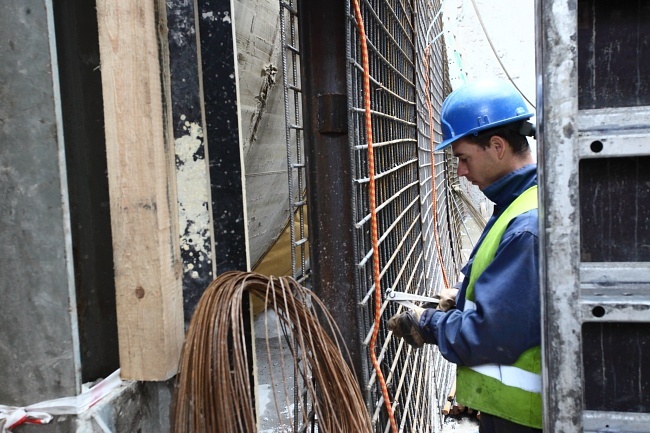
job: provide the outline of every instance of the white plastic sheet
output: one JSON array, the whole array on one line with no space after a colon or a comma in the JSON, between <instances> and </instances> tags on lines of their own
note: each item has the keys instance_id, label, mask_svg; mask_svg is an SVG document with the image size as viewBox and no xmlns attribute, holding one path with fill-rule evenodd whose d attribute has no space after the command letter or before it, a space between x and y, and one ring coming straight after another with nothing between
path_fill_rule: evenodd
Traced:
<instances>
[{"instance_id":1,"label":"white plastic sheet","mask_svg":"<svg viewBox=\"0 0 650 433\"><path fill-rule=\"evenodd\" d=\"M89 389L74 397L65 397L32 404L24 407L20 407L0 405L0 427L2 433L10 433L13 428L23 424L47 424L52 420L54 415L79 415L87 410L104 398L112 391L121 385L120 371L119 369Z\"/></svg>"}]
</instances>

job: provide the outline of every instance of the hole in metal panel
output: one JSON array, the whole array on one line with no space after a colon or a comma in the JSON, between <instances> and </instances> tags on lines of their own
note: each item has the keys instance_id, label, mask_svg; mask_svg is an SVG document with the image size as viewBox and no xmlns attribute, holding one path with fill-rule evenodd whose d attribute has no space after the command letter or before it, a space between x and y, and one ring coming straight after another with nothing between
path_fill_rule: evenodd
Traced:
<instances>
[{"instance_id":1,"label":"hole in metal panel","mask_svg":"<svg viewBox=\"0 0 650 433\"><path fill-rule=\"evenodd\" d=\"M600 153L603 149L604 147L602 142L598 140L595 141L590 144L590 149L595 153Z\"/></svg>"},{"instance_id":2,"label":"hole in metal panel","mask_svg":"<svg viewBox=\"0 0 650 433\"><path fill-rule=\"evenodd\" d=\"M593 316L600 318L604 316L606 312L604 308L601 306L597 306L593 308L592 311Z\"/></svg>"}]
</instances>

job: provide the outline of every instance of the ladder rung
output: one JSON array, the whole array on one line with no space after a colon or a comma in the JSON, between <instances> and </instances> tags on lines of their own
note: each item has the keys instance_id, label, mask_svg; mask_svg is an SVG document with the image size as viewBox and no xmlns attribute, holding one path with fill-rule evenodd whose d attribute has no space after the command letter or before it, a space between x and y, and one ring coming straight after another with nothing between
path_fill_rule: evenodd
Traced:
<instances>
[{"instance_id":1,"label":"ladder rung","mask_svg":"<svg viewBox=\"0 0 650 433\"><path fill-rule=\"evenodd\" d=\"M286 43L285 48L297 54L300 54L299 50L293 46Z\"/></svg>"}]
</instances>

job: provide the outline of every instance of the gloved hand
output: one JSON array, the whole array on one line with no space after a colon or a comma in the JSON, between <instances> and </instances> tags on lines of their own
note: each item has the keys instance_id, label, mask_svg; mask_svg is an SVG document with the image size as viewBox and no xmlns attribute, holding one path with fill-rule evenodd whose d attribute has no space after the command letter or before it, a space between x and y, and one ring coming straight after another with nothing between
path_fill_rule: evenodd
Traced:
<instances>
[{"instance_id":1,"label":"gloved hand","mask_svg":"<svg viewBox=\"0 0 650 433\"><path fill-rule=\"evenodd\" d=\"M455 300L459 289L451 287L453 288L446 288L442 289L438 296L439 296L440 300L437 308L438 310L447 311L456 307L456 303Z\"/></svg>"},{"instance_id":2,"label":"gloved hand","mask_svg":"<svg viewBox=\"0 0 650 433\"><path fill-rule=\"evenodd\" d=\"M419 348L424 345L424 341L419 324L421 316L425 309L418 307L414 307L414 308L406 310L390 318L387 325L388 329L393 332L394 335L405 340L407 344Z\"/></svg>"}]
</instances>

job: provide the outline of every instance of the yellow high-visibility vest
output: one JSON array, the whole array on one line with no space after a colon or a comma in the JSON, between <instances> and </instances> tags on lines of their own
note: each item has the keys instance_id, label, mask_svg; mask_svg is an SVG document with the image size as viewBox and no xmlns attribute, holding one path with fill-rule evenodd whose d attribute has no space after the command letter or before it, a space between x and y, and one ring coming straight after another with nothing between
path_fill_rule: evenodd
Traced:
<instances>
[{"instance_id":1,"label":"yellow high-visibility vest","mask_svg":"<svg viewBox=\"0 0 650 433\"><path fill-rule=\"evenodd\" d=\"M542 407L541 348L537 346L527 350L511 365L488 364L471 367L459 366L457 370L457 398L460 403L468 407L527 426L542 429ZM502 237L510 221L517 216L538 207L537 186L533 186L520 195L499 217L484 238L474 257L467 287L465 309L475 308L474 299L474 283L493 260Z\"/></svg>"}]
</instances>

